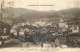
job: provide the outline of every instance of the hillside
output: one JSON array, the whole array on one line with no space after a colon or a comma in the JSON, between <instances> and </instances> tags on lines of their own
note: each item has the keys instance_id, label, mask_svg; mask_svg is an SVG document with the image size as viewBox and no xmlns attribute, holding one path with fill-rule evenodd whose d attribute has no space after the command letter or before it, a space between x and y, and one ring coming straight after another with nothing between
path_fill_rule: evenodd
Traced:
<instances>
[{"instance_id":1,"label":"hillside","mask_svg":"<svg viewBox=\"0 0 80 52\"><path fill-rule=\"evenodd\" d=\"M71 8L73 9L69 9L58 11L51 11L53 12L49 11L44 11L46 12L42 11L44 12L38 11L30 12L26 12L26 13L16 18L15 23L16 21L19 22L23 22L27 21L32 22L42 20L48 22L52 22L59 21L57 20L61 17L63 17L64 21L76 21L74 22L79 21L80 21L80 9L78 8Z\"/></svg>"},{"instance_id":2,"label":"hillside","mask_svg":"<svg viewBox=\"0 0 80 52\"><path fill-rule=\"evenodd\" d=\"M4 8L3 17L4 20L11 20L12 18L15 18L26 13L26 12L29 12L34 10L23 9L23 8ZM1 10L0 10L1 11ZM0 13L1 13L1 12Z\"/></svg>"},{"instance_id":3,"label":"hillside","mask_svg":"<svg viewBox=\"0 0 80 52\"><path fill-rule=\"evenodd\" d=\"M5 16L3 18L4 20L9 20L15 23L17 23L17 22L24 22L27 21L32 23L36 21L42 20L47 22L55 22L55 21L58 21L58 20L60 17L63 17L64 21L75 21L76 20L76 21L80 21L80 8L71 8L71 9L60 10L60 11L34 11L35 10L23 9L23 8L14 8L14 9L13 8L11 9L11 8L6 8L6 9L4 9L5 12L4 13L3 15ZM12 9L13 9L13 10ZM13 15L12 15L13 14Z\"/></svg>"}]
</instances>

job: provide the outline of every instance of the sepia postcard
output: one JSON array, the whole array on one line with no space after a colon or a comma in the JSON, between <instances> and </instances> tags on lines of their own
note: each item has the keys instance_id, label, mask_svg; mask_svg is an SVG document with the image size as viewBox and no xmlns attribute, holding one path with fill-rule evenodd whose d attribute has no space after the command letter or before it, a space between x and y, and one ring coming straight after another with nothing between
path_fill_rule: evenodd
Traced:
<instances>
[{"instance_id":1,"label":"sepia postcard","mask_svg":"<svg viewBox=\"0 0 80 52\"><path fill-rule=\"evenodd\" d=\"M80 52L80 0L0 0L0 52Z\"/></svg>"}]
</instances>

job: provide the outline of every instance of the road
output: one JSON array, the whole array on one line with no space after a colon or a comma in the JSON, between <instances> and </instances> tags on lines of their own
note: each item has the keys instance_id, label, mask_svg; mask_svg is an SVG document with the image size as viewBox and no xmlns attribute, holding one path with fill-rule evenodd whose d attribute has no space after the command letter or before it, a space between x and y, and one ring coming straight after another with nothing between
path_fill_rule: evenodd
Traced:
<instances>
[{"instance_id":1,"label":"road","mask_svg":"<svg viewBox=\"0 0 80 52\"><path fill-rule=\"evenodd\" d=\"M42 47L44 48L40 47L24 47L18 48L20 47L13 47L15 48L11 47L13 48L2 48L1 47L0 52L80 52L80 48L54 48Z\"/></svg>"},{"instance_id":2,"label":"road","mask_svg":"<svg viewBox=\"0 0 80 52\"><path fill-rule=\"evenodd\" d=\"M33 43L27 42L23 42L18 45L19 47L15 46L16 47L11 47L7 48L9 47L5 48L0 48L0 52L80 52L80 48L66 48L68 47L64 48L58 48L48 47L48 44L45 44L44 47L38 46L29 46L28 48L27 44L33 45L31 44ZM22 47L20 47L20 46L21 46Z\"/></svg>"}]
</instances>

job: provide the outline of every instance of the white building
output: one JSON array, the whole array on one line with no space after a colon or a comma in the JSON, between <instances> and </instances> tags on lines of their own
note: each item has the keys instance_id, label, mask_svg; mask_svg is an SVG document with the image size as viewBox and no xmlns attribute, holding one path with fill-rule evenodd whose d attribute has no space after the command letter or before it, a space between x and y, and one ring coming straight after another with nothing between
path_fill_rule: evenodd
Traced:
<instances>
[{"instance_id":1,"label":"white building","mask_svg":"<svg viewBox=\"0 0 80 52\"><path fill-rule=\"evenodd\" d=\"M24 36L24 31L20 31L19 34L19 36Z\"/></svg>"},{"instance_id":2,"label":"white building","mask_svg":"<svg viewBox=\"0 0 80 52\"><path fill-rule=\"evenodd\" d=\"M79 26L77 25L72 25L72 33L78 33L79 31Z\"/></svg>"},{"instance_id":3,"label":"white building","mask_svg":"<svg viewBox=\"0 0 80 52\"><path fill-rule=\"evenodd\" d=\"M68 28L68 26L67 22L63 22L65 21L61 18L59 20L59 27L64 28Z\"/></svg>"},{"instance_id":4,"label":"white building","mask_svg":"<svg viewBox=\"0 0 80 52\"><path fill-rule=\"evenodd\" d=\"M44 21L40 21L42 20L35 22L35 24L41 26L45 26L46 24L46 22Z\"/></svg>"}]
</instances>

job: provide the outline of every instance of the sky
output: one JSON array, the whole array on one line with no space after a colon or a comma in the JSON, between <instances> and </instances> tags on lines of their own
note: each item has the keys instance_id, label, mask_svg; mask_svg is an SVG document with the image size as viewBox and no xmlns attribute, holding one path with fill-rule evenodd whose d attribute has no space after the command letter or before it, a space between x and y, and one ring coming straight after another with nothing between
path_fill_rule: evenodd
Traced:
<instances>
[{"instance_id":1,"label":"sky","mask_svg":"<svg viewBox=\"0 0 80 52\"><path fill-rule=\"evenodd\" d=\"M3 6L8 7L10 7L11 6L15 8L22 8L34 10L40 11L44 11L57 10L57 11L60 10L72 8L78 8L79 7L80 9L80 0L4 0L5 5ZM28 6L30 5L54 5L52 6ZM13 5L8 4L8 2L14 2ZM1 2L3 0L0 0L0 4Z\"/></svg>"}]
</instances>

